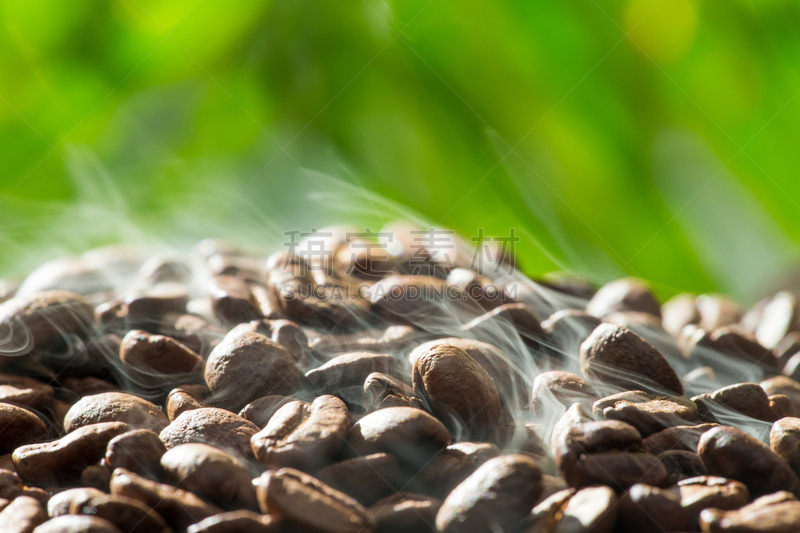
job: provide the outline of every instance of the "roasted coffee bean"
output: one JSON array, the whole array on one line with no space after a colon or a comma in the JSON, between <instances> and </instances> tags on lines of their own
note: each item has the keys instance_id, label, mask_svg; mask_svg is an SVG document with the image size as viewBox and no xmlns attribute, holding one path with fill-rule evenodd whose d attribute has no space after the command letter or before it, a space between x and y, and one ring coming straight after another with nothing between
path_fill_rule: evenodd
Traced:
<instances>
[{"instance_id":1,"label":"roasted coffee bean","mask_svg":"<svg viewBox=\"0 0 800 533\"><path fill-rule=\"evenodd\" d=\"M576 402L583 402L589 407L597 398L597 394L588 382L574 374L562 371L550 371L539 374L533 382L532 397L531 403L534 414L546 413L556 405L569 406Z\"/></svg>"},{"instance_id":2,"label":"roasted coffee bean","mask_svg":"<svg viewBox=\"0 0 800 533\"><path fill-rule=\"evenodd\" d=\"M139 501L156 512L175 530L181 531L207 517L221 513L222 509L205 502L193 493L167 485L148 480L124 469L119 468L114 471L110 484L111 494L131 498Z\"/></svg>"},{"instance_id":3,"label":"roasted coffee bean","mask_svg":"<svg viewBox=\"0 0 800 533\"><path fill-rule=\"evenodd\" d=\"M601 322L600 318L589 315L584 311L573 309L563 309L552 314L541 325L550 346L550 351L554 353L554 358L562 365L568 365L567 355L578 353L581 344Z\"/></svg>"},{"instance_id":4,"label":"roasted coffee bean","mask_svg":"<svg viewBox=\"0 0 800 533\"><path fill-rule=\"evenodd\" d=\"M110 480L112 473L112 469L103 464L97 464L95 465L90 465L83 469L80 476L80 484L87 487L95 488L108 493Z\"/></svg>"},{"instance_id":5,"label":"roasted coffee bean","mask_svg":"<svg viewBox=\"0 0 800 533\"><path fill-rule=\"evenodd\" d=\"M375 329L340 335L322 335L308 342L310 346L317 354L334 354L350 352L362 352L391 353L398 352L414 344L417 339L417 334L413 328L403 325L396 325L383 329Z\"/></svg>"},{"instance_id":6,"label":"roasted coffee bean","mask_svg":"<svg viewBox=\"0 0 800 533\"><path fill-rule=\"evenodd\" d=\"M615 451L590 454L586 454L580 457L578 461L562 472L570 487L582 487L600 484L610 486L617 490L624 489L636 483L642 483L660 487L666 485L669 475L664 465L657 456L645 453L634 453Z\"/></svg>"},{"instance_id":7,"label":"roasted coffee bean","mask_svg":"<svg viewBox=\"0 0 800 533\"><path fill-rule=\"evenodd\" d=\"M746 416L767 422L774 422L780 417L772 410L767 394L759 385L752 383L739 383L718 390L714 392L693 397L692 400L698 405L703 419L710 421L715 420L715 413L724 413L731 410Z\"/></svg>"},{"instance_id":8,"label":"roasted coffee bean","mask_svg":"<svg viewBox=\"0 0 800 533\"><path fill-rule=\"evenodd\" d=\"M105 456L105 462L110 469L122 468L152 479L162 478L163 470L159 461L167 450L157 434L150 430L141 429L124 433L111 439L108 444Z\"/></svg>"},{"instance_id":9,"label":"roasted coffee bean","mask_svg":"<svg viewBox=\"0 0 800 533\"><path fill-rule=\"evenodd\" d=\"M553 444L553 451L556 462L560 468L579 459L582 455L613 450L624 451L640 451L642 440L640 433L632 425L619 421L592 421L580 423L566 429Z\"/></svg>"},{"instance_id":10,"label":"roasted coffee bean","mask_svg":"<svg viewBox=\"0 0 800 533\"><path fill-rule=\"evenodd\" d=\"M207 407L205 399L210 393L210 390L204 385L185 384L178 387L172 390L167 397L165 408L169 421L172 422L181 414L185 411Z\"/></svg>"},{"instance_id":11,"label":"roasted coffee bean","mask_svg":"<svg viewBox=\"0 0 800 533\"><path fill-rule=\"evenodd\" d=\"M86 338L91 334L93 323L93 310L87 301L80 295L62 290L51 290L32 293L26 296L16 296L0 305L0 336L4 355L21 355L29 353L34 349L41 350L60 350L66 347L69 335L74 335L80 338Z\"/></svg>"},{"instance_id":12,"label":"roasted coffee bean","mask_svg":"<svg viewBox=\"0 0 800 533\"><path fill-rule=\"evenodd\" d=\"M404 492L400 492L379 500L368 509L372 514L371 522L376 526L376 533L406 533L411 531L423 533L434 533L436 515L441 505L441 500L425 495Z\"/></svg>"},{"instance_id":13,"label":"roasted coffee bean","mask_svg":"<svg viewBox=\"0 0 800 533\"><path fill-rule=\"evenodd\" d=\"M573 403L559 419L556 423L551 433L550 446L554 454L560 443L570 429L583 423L594 421L591 411L586 408L582 403Z\"/></svg>"},{"instance_id":14,"label":"roasted coffee bean","mask_svg":"<svg viewBox=\"0 0 800 533\"><path fill-rule=\"evenodd\" d=\"M255 400L244 407L239 413L240 416L253 423L260 428L263 429L275 413L286 404L296 400L295 398L278 395L269 395Z\"/></svg>"},{"instance_id":15,"label":"roasted coffee bean","mask_svg":"<svg viewBox=\"0 0 800 533\"><path fill-rule=\"evenodd\" d=\"M119 392L108 392L84 397L71 407L64 418L64 430L69 433L86 426L106 422L123 422L133 428L150 429L154 431L161 431L170 422L161 410L151 402L130 394Z\"/></svg>"},{"instance_id":16,"label":"roasted coffee bean","mask_svg":"<svg viewBox=\"0 0 800 533\"><path fill-rule=\"evenodd\" d=\"M331 394L349 387L361 387L368 376L375 371L390 375L399 376L397 361L392 355L362 352L343 354L332 359L321 366L307 372L305 377L317 393Z\"/></svg>"},{"instance_id":17,"label":"roasted coffee bean","mask_svg":"<svg viewBox=\"0 0 800 533\"><path fill-rule=\"evenodd\" d=\"M499 424L495 430L494 442L501 448L505 450L509 450L543 456L548 454L540 435L544 431L538 424L530 422L509 422Z\"/></svg>"},{"instance_id":18,"label":"roasted coffee bean","mask_svg":"<svg viewBox=\"0 0 800 533\"><path fill-rule=\"evenodd\" d=\"M27 483L40 486L53 486L73 484L80 480L80 475L84 468L98 462L103 458L108 443L112 438L129 430L130 426L121 422L107 422L84 426L55 441L17 447L12 456L16 472Z\"/></svg>"},{"instance_id":19,"label":"roasted coffee bean","mask_svg":"<svg viewBox=\"0 0 800 533\"><path fill-rule=\"evenodd\" d=\"M509 355L491 344L471 339L464 339L453 337L440 339L419 345L410 353L408 358L412 365L419 355L437 346L446 344L458 347L471 356L490 376L500 395L501 402L516 409L522 408L526 401L527 386L521 374L514 367L513 361Z\"/></svg>"},{"instance_id":20,"label":"roasted coffee bean","mask_svg":"<svg viewBox=\"0 0 800 533\"><path fill-rule=\"evenodd\" d=\"M414 396L414 392L412 388L396 378L379 372L371 373L365 380L362 388L361 401L364 408L369 412L388 407L412 407L423 408L422 402Z\"/></svg>"},{"instance_id":21,"label":"roasted coffee bean","mask_svg":"<svg viewBox=\"0 0 800 533\"><path fill-rule=\"evenodd\" d=\"M329 465L320 469L316 474L317 479L333 488L354 498L365 507L371 505L380 499L395 493L396 489L402 486L403 480L403 474L397 458L393 455L382 453L349 459Z\"/></svg>"},{"instance_id":22,"label":"roasted coffee bean","mask_svg":"<svg viewBox=\"0 0 800 533\"><path fill-rule=\"evenodd\" d=\"M770 448L787 463L796 473L800 471L800 418L787 418L778 419L773 425L770 432Z\"/></svg>"},{"instance_id":23,"label":"roasted coffee bean","mask_svg":"<svg viewBox=\"0 0 800 533\"><path fill-rule=\"evenodd\" d=\"M587 377L628 389L642 389L646 392L657 394L664 391L673 391L679 395L683 395L683 388L679 379L670 365L656 349L636 334L620 326L604 323L597 327L581 345L580 354L581 372Z\"/></svg>"},{"instance_id":24,"label":"roasted coffee bean","mask_svg":"<svg viewBox=\"0 0 800 533\"><path fill-rule=\"evenodd\" d=\"M188 284L192 279L192 271L186 263L175 260L166 260L158 256L153 256L142 264L137 273L138 278L145 284L165 282L174 282Z\"/></svg>"},{"instance_id":25,"label":"roasted coffee bean","mask_svg":"<svg viewBox=\"0 0 800 533\"><path fill-rule=\"evenodd\" d=\"M120 349L120 358L130 378L138 388L148 390L154 387L163 387L196 380L202 381L202 376L205 364L202 358L191 350L173 339L160 335L153 335L140 330L132 330L124 336Z\"/></svg>"},{"instance_id":26,"label":"roasted coffee bean","mask_svg":"<svg viewBox=\"0 0 800 533\"><path fill-rule=\"evenodd\" d=\"M0 469L0 498L8 500L12 500L17 497L22 495L34 497L44 503L48 500L49 494L41 489L25 486L19 476L12 470Z\"/></svg>"},{"instance_id":27,"label":"roasted coffee bean","mask_svg":"<svg viewBox=\"0 0 800 533\"><path fill-rule=\"evenodd\" d=\"M514 331L518 334L523 342L530 346L537 347L546 335L541 325L539 316L529 305L522 303L507 303L497 307L474 319L461 327L461 331L471 336L491 338L496 336L507 337Z\"/></svg>"},{"instance_id":28,"label":"roasted coffee bean","mask_svg":"<svg viewBox=\"0 0 800 533\"><path fill-rule=\"evenodd\" d=\"M241 510L223 513L209 517L191 526L187 529L187 533L277 533L280 529L278 520L268 515L260 515L254 512L245 510Z\"/></svg>"},{"instance_id":29,"label":"roasted coffee bean","mask_svg":"<svg viewBox=\"0 0 800 533\"><path fill-rule=\"evenodd\" d=\"M417 471L409 484L409 488L415 492L426 494L441 499L445 498L453 489L468 477L484 462L489 459L476 455L472 455L458 449L452 449L448 447L433 458L423 466L421 470Z\"/></svg>"},{"instance_id":30,"label":"roasted coffee bean","mask_svg":"<svg viewBox=\"0 0 800 533\"><path fill-rule=\"evenodd\" d=\"M85 533L123 533L115 526L110 522L101 518L91 516L75 515L64 515L47 521L34 529L34 533L72 533L76 532Z\"/></svg>"},{"instance_id":31,"label":"roasted coffee bean","mask_svg":"<svg viewBox=\"0 0 800 533\"><path fill-rule=\"evenodd\" d=\"M210 280L208 290L213 311L218 318L224 323L234 325L261 318L262 314L246 282L239 278L228 275L219 275Z\"/></svg>"},{"instance_id":32,"label":"roasted coffee bean","mask_svg":"<svg viewBox=\"0 0 800 533\"><path fill-rule=\"evenodd\" d=\"M436 526L445 533L464 532L481 532L494 530L511 531L518 527L523 519L529 512L541 492L541 472L536 462L527 456L513 454L495 458L488 461L454 489L444 501L436 517Z\"/></svg>"},{"instance_id":33,"label":"roasted coffee bean","mask_svg":"<svg viewBox=\"0 0 800 533\"><path fill-rule=\"evenodd\" d=\"M234 329L216 346L209 356L205 368L205 380L212 393L209 400L211 404L237 412L250 402L260 397L270 395L290 395L302 387L305 379L302 373L295 367L294 362L285 349L264 335L250 332L241 332Z\"/></svg>"},{"instance_id":34,"label":"roasted coffee bean","mask_svg":"<svg viewBox=\"0 0 800 533\"><path fill-rule=\"evenodd\" d=\"M53 387L33 378L24 376L18 376L11 374L0 373L0 402L14 405L37 412L47 412L52 408L54 397L54 391Z\"/></svg>"},{"instance_id":35,"label":"roasted coffee bean","mask_svg":"<svg viewBox=\"0 0 800 533\"><path fill-rule=\"evenodd\" d=\"M800 313L796 296L789 291L783 291L776 294L763 309L755 334L759 343L769 349L775 348L782 339L791 332L800 329Z\"/></svg>"},{"instance_id":36,"label":"roasted coffee bean","mask_svg":"<svg viewBox=\"0 0 800 533\"><path fill-rule=\"evenodd\" d=\"M785 376L776 376L763 381L759 384L769 396L777 394L784 394L790 398L794 404L795 412L800 412L800 382Z\"/></svg>"},{"instance_id":37,"label":"roasted coffee bean","mask_svg":"<svg viewBox=\"0 0 800 533\"><path fill-rule=\"evenodd\" d=\"M345 442L350 425L350 416L346 405L337 397L327 395L316 398L310 405L301 401L293 401L286 404L274 414L265 428L251 437L251 445L258 461L271 468L287 466L307 471L313 471L333 461Z\"/></svg>"},{"instance_id":38,"label":"roasted coffee bean","mask_svg":"<svg viewBox=\"0 0 800 533\"><path fill-rule=\"evenodd\" d=\"M255 490L251 482L251 477L243 463L226 452L205 444L194 443L174 446L162 456L160 462L169 479L179 488L192 492L228 510L236 510L240 509L257 510Z\"/></svg>"},{"instance_id":39,"label":"roasted coffee bean","mask_svg":"<svg viewBox=\"0 0 800 533\"><path fill-rule=\"evenodd\" d=\"M43 421L31 411L11 404L0 403L0 453L9 453L14 451L17 447L44 439L48 431Z\"/></svg>"},{"instance_id":40,"label":"roasted coffee bean","mask_svg":"<svg viewBox=\"0 0 800 533\"><path fill-rule=\"evenodd\" d=\"M123 392L119 385L96 377L88 376L79 378L71 377L64 378L61 382L62 389L59 392L62 397L72 401L76 401L86 396L108 392Z\"/></svg>"},{"instance_id":41,"label":"roasted coffee bean","mask_svg":"<svg viewBox=\"0 0 800 533\"><path fill-rule=\"evenodd\" d=\"M685 326L692 324L698 324L700 321L700 315L696 303L695 296L691 294L683 293L675 296L666 302L661 306L662 324L665 330L674 337L678 337Z\"/></svg>"},{"instance_id":42,"label":"roasted coffee bean","mask_svg":"<svg viewBox=\"0 0 800 533\"><path fill-rule=\"evenodd\" d=\"M639 391L628 391L603 398L593 403L593 413L597 419L619 420L627 423L636 428L643 437L647 437L655 433L682 423L696 421L698 417L698 411L694 402L684 397L670 396L658 396Z\"/></svg>"},{"instance_id":43,"label":"roasted coffee bean","mask_svg":"<svg viewBox=\"0 0 800 533\"><path fill-rule=\"evenodd\" d=\"M779 419L787 417L794 417L796 413L795 411L794 404L791 398L784 394L776 394L768 397L770 408L775 412Z\"/></svg>"},{"instance_id":44,"label":"roasted coffee bean","mask_svg":"<svg viewBox=\"0 0 800 533\"><path fill-rule=\"evenodd\" d=\"M226 410L215 408L202 408L183 412L158 435L168 449L181 444L198 442L214 446L246 458L252 457L253 453L250 444L250 438L258 431L258 427L252 423Z\"/></svg>"},{"instance_id":45,"label":"roasted coffee bean","mask_svg":"<svg viewBox=\"0 0 800 533\"><path fill-rule=\"evenodd\" d=\"M374 533L375 527L370 521L372 515L354 499L332 488L311 476L290 468L283 468L276 471L268 471L261 476L257 489L259 504L262 512L278 516L287 524L299 528L327 533Z\"/></svg>"},{"instance_id":46,"label":"roasted coffee bean","mask_svg":"<svg viewBox=\"0 0 800 533\"><path fill-rule=\"evenodd\" d=\"M162 517L139 500L122 496L105 494L91 498L87 502L73 503L70 509L70 514L77 515L88 515L109 521L122 531L128 533L170 533L171 529L167 525Z\"/></svg>"},{"instance_id":47,"label":"roasted coffee bean","mask_svg":"<svg viewBox=\"0 0 800 533\"><path fill-rule=\"evenodd\" d=\"M747 532L792 533L800 529L800 502L789 493L775 493L755 500L751 503L737 510L725 511L718 509L706 509L700 513L700 524L703 531L715 533L734 532Z\"/></svg>"},{"instance_id":48,"label":"roasted coffee bean","mask_svg":"<svg viewBox=\"0 0 800 533\"><path fill-rule=\"evenodd\" d=\"M86 487L68 489L55 494L47 501L47 512L50 517L55 517L68 514L73 505L77 508L82 508L85 503L96 497L103 496L104 492L94 488Z\"/></svg>"},{"instance_id":49,"label":"roasted coffee bean","mask_svg":"<svg viewBox=\"0 0 800 533\"><path fill-rule=\"evenodd\" d=\"M687 509L692 517L695 528L702 510L709 508L728 510L738 509L747 503L749 499L749 494L746 486L740 482L719 477L709 476L700 476L680 481L665 490L679 498L683 508Z\"/></svg>"},{"instance_id":50,"label":"roasted coffee bean","mask_svg":"<svg viewBox=\"0 0 800 533\"><path fill-rule=\"evenodd\" d=\"M141 292L135 292L125 296L116 314L118 318L125 320L128 327L133 328L139 327L147 329L151 329L159 323L162 316L169 313L184 313L189 302L189 294L185 286L181 283L167 282L150 286Z\"/></svg>"},{"instance_id":51,"label":"roasted coffee bean","mask_svg":"<svg viewBox=\"0 0 800 533\"><path fill-rule=\"evenodd\" d=\"M656 531L675 532L688 531L692 526L692 517L688 510L681 506L681 501L679 497L665 490L643 484L637 484L632 486L619 500L617 528L618 533L638 533L644 531Z\"/></svg>"},{"instance_id":52,"label":"roasted coffee bean","mask_svg":"<svg viewBox=\"0 0 800 533\"><path fill-rule=\"evenodd\" d=\"M206 320L201 316L190 314L180 314L170 313L161 317L158 333L172 338L199 354L205 357L225 334L227 330Z\"/></svg>"},{"instance_id":53,"label":"roasted coffee bean","mask_svg":"<svg viewBox=\"0 0 800 533\"><path fill-rule=\"evenodd\" d=\"M463 350L455 346L445 344L435 346L417 356L413 364L412 382L415 394L431 407L432 412L452 431L457 434L479 436L487 434L498 421L501 409L498 392L489 375L478 363Z\"/></svg>"},{"instance_id":54,"label":"roasted coffee bean","mask_svg":"<svg viewBox=\"0 0 800 533\"><path fill-rule=\"evenodd\" d=\"M278 294L280 313L287 318L300 324L314 328L328 330L349 331L362 328L365 323L369 321L369 303L361 298L357 288L342 287L338 280L331 278L326 278L322 284L312 283L302 279L294 279L282 285ZM356 295L348 297L348 293Z\"/></svg>"},{"instance_id":55,"label":"roasted coffee bean","mask_svg":"<svg viewBox=\"0 0 800 533\"><path fill-rule=\"evenodd\" d=\"M377 282L369 289L368 298L374 312L385 319L402 324L407 324L439 315L442 310L451 306L462 307L457 301L462 295L462 291L453 285L448 291L448 285L444 280L426 276L390 276ZM480 306L473 302L476 308Z\"/></svg>"},{"instance_id":56,"label":"roasted coffee bean","mask_svg":"<svg viewBox=\"0 0 800 533\"><path fill-rule=\"evenodd\" d=\"M27 496L19 496L9 503L0 513L0 524L2 524L2 530L6 533L31 533L39 525L45 522L48 518L44 506L37 499Z\"/></svg>"},{"instance_id":57,"label":"roasted coffee bean","mask_svg":"<svg viewBox=\"0 0 800 533\"><path fill-rule=\"evenodd\" d=\"M661 318L660 305L648 287L640 280L633 278L627 278L613 281L601 287L587 304L586 313L598 317L602 317L616 311L635 311L649 313Z\"/></svg>"},{"instance_id":58,"label":"roasted coffee bean","mask_svg":"<svg viewBox=\"0 0 800 533\"><path fill-rule=\"evenodd\" d=\"M682 480L707 475L708 473L706 468L698 454L689 451L677 450L669 450L658 455L659 459L664 465L668 473L668 477L666 485L672 485Z\"/></svg>"},{"instance_id":59,"label":"roasted coffee bean","mask_svg":"<svg viewBox=\"0 0 800 533\"><path fill-rule=\"evenodd\" d=\"M406 407L393 407L379 410L362 418L352 426L348 434L348 443L356 453L363 455L382 452L392 453L405 463L422 466L439 451L450 443L451 437L446 427L438 420L423 410Z\"/></svg>"},{"instance_id":60,"label":"roasted coffee bean","mask_svg":"<svg viewBox=\"0 0 800 533\"><path fill-rule=\"evenodd\" d=\"M525 533L573 532L578 533L611 533L617 520L618 510L618 500L614 490L605 486L596 486L578 490L574 489L565 489L551 495L536 506L529 517L525 520L526 524Z\"/></svg>"},{"instance_id":61,"label":"roasted coffee bean","mask_svg":"<svg viewBox=\"0 0 800 533\"><path fill-rule=\"evenodd\" d=\"M713 428L702 435L698 445L698 452L711 475L719 476L737 480L747 485L751 495L757 496L783 490L796 493L800 490L800 480L785 461L762 442L733 427L722 426Z\"/></svg>"},{"instance_id":62,"label":"roasted coffee bean","mask_svg":"<svg viewBox=\"0 0 800 533\"><path fill-rule=\"evenodd\" d=\"M268 336L276 343L283 347L299 367L303 368L307 366L310 348L308 339L305 333L299 325L289 320L282 320L260 319L241 324L236 329L241 332L247 331L258 333Z\"/></svg>"},{"instance_id":63,"label":"roasted coffee bean","mask_svg":"<svg viewBox=\"0 0 800 533\"><path fill-rule=\"evenodd\" d=\"M773 370L777 368L777 361L772 352L759 344L755 337L736 326L728 326L710 332L699 328L687 339L683 349L690 359L707 364L712 364L718 361L721 355L741 360L751 364L756 364Z\"/></svg>"}]
</instances>

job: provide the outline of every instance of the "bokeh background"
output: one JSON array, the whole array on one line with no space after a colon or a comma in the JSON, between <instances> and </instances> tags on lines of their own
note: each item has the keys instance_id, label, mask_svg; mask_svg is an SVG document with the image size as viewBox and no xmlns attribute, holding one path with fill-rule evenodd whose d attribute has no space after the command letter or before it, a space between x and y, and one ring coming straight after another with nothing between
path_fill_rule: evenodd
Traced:
<instances>
[{"instance_id":1,"label":"bokeh background","mask_svg":"<svg viewBox=\"0 0 800 533\"><path fill-rule=\"evenodd\" d=\"M226 1L218 0L0 1L0 274L22 273L45 259L120 240L182 254L203 237L228 237L266 246L281 246L284 231L340 222L377 229L389 219L406 216L473 235L506 235L513 226L522 238L515 250L523 269L532 276L563 268L600 282L629 274L646 278L663 298L680 291L726 291L750 303L797 265L800 239L800 3L787 0L631 0L591 1L358 0Z\"/></svg>"}]
</instances>

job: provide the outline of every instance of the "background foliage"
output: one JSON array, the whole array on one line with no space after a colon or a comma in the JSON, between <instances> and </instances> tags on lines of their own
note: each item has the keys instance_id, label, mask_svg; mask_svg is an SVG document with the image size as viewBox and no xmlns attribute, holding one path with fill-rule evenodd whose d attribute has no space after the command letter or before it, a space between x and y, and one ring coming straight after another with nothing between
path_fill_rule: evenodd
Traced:
<instances>
[{"instance_id":1,"label":"background foliage","mask_svg":"<svg viewBox=\"0 0 800 533\"><path fill-rule=\"evenodd\" d=\"M613 0L609 1L295 0L289 1L154 0L0 1L0 272L19 273L44 259L119 240L180 252L202 237L224 235L275 247L283 241L283 231L337 221L376 228L406 208L433 223L451 227L466 235L506 235L512 226L523 236L517 252L526 271L534 275L564 267L601 282L627 273L644 277L665 297L679 290L724 290L750 300L798 260L800 181L797 176L800 126L800 3L788 0Z\"/></svg>"}]
</instances>

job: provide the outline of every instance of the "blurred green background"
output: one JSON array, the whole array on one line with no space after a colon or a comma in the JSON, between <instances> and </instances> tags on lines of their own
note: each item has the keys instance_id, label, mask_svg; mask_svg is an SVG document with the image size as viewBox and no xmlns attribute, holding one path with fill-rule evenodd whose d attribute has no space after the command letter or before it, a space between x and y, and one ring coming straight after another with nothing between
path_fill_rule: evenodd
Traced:
<instances>
[{"instance_id":1,"label":"blurred green background","mask_svg":"<svg viewBox=\"0 0 800 533\"><path fill-rule=\"evenodd\" d=\"M44 259L119 240L179 253L203 237L224 236L269 246L281 246L284 231L337 222L375 229L392 217L413 215L471 236L482 226L487 235L506 235L513 226L522 237L516 251L524 270L532 275L565 268L601 282L627 274L642 276L665 298L680 290L729 292L749 302L797 263L800 238L800 97L800 2L785 0L650 0L574 1L335 0L251 1L191 0L0 1L0 273L22 273Z\"/></svg>"}]
</instances>

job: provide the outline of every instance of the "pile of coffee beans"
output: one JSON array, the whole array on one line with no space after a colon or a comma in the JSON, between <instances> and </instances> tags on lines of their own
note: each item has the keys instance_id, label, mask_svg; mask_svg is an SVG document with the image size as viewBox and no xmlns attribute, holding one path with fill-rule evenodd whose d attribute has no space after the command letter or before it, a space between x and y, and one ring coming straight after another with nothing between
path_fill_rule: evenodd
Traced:
<instances>
[{"instance_id":1,"label":"pile of coffee beans","mask_svg":"<svg viewBox=\"0 0 800 533\"><path fill-rule=\"evenodd\" d=\"M564 273L533 281L521 274L508 248L487 246L490 268L462 255L463 241L449 255L414 242L415 229L396 223L382 231L394 237L386 248L341 227L313 233L298 246L271 253L210 239L177 260L125 247L108 247L49 262L24 277L0 281L0 532L194 533L241 532L399 533L406 532L484 533L800 532L800 307L797 294L782 291L747 310L726 296L681 294L662 304L643 280L619 279L598 288Z\"/></svg>"}]
</instances>

